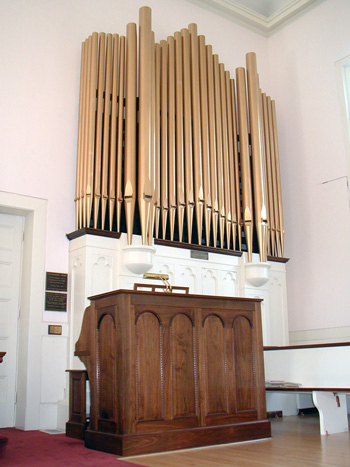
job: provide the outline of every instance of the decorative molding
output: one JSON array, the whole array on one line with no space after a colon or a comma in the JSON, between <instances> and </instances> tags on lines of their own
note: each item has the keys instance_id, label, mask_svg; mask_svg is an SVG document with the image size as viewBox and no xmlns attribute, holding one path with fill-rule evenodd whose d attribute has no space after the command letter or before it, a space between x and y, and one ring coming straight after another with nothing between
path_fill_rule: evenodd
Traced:
<instances>
[{"instance_id":1,"label":"decorative molding","mask_svg":"<svg viewBox=\"0 0 350 467\"><path fill-rule=\"evenodd\" d=\"M111 238L119 239L121 235L121 233L102 230L98 229L87 228L83 228L67 234L66 235L66 236L70 241L85 235L90 235L106 237Z\"/></svg>"},{"instance_id":2,"label":"decorative molding","mask_svg":"<svg viewBox=\"0 0 350 467\"><path fill-rule=\"evenodd\" d=\"M239 23L254 30L254 31L267 37L278 28L285 25L288 22L307 9L315 6L325 0L292 0L284 7L269 16L263 15L249 8L245 7L233 0L186 0L189 2L212 12L218 14L231 21Z\"/></svg>"}]
</instances>

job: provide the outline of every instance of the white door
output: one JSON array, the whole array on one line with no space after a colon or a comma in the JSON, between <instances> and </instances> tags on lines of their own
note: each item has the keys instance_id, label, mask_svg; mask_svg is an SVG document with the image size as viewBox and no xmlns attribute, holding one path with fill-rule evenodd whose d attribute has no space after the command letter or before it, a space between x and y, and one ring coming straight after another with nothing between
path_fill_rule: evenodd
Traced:
<instances>
[{"instance_id":1,"label":"white door","mask_svg":"<svg viewBox=\"0 0 350 467\"><path fill-rule=\"evenodd\" d=\"M0 365L0 427L14 427L15 415L16 391L17 357L17 343L20 296L20 287L21 267L24 221L23 217L4 214L0 214L0 351L5 351L6 355L3 361Z\"/></svg>"}]
</instances>

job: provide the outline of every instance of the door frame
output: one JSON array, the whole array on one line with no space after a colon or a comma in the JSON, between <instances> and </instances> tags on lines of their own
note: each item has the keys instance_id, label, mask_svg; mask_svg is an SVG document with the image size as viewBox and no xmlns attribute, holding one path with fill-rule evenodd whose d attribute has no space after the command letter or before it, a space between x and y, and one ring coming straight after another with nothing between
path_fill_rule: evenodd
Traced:
<instances>
[{"instance_id":1,"label":"door frame","mask_svg":"<svg viewBox=\"0 0 350 467\"><path fill-rule=\"evenodd\" d=\"M20 292L21 296L20 303L20 317L18 334L17 399L15 422L15 427L26 430L39 430L40 414L41 386L41 328L44 303L46 243L47 200L11 193L0 191L0 213L17 215L25 217L21 281Z\"/></svg>"}]
</instances>

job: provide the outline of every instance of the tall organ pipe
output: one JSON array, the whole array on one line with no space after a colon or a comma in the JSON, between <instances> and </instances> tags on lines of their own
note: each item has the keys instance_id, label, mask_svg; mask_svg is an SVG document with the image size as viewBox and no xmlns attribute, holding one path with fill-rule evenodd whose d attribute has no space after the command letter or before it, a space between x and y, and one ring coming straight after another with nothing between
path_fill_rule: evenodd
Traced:
<instances>
[{"instance_id":1,"label":"tall organ pipe","mask_svg":"<svg viewBox=\"0 0 350 467\"><path fill-rule=\"evenodd\" d=\"M259 90L256 59L256 54L251 52L246 55L247 67L247 78L249 101L249 108L252 154L252 170L254 186L254 201L255 223L259 248L260 258L261 262L266 262L267 258L267 208L266 173L264 167L265 149L263 143L263 131L261 111L260 107Z\"/></svg>"},{"instance_id":2,"label":"tall organ pipe","mask_svg":"<svg viewBox=\"0 0 350 467\"><path fill-rule=\"evenodd\" d=\"M249 135L248 126L247 103L245 73L245 69L241 67L236 69L237 97L238 111L239 133L240 158L241 170L242 197L243 219L244 230L247 248L248 257L248 261L252 262L253 238L253 211L250 162L249 149Z\"/></svg>"}]
</instances>

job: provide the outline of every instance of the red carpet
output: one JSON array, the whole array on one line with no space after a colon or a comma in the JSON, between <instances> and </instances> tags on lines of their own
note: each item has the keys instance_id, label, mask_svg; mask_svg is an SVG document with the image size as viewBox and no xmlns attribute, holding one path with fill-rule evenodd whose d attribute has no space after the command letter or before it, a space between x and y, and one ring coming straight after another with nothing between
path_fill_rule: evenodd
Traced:
<instances>
[{"instance_id":1,"label":"red carpet","mask_svg":"<svg viewBox=\"0 0 350 467\"><path fill-rule=\"evenodd\" d=\"M108 466L121 467L135 467L137 464L127 463L114 455L84 448L84 441L68 438L63 434L48 434L38 431L24 431L13 428L8 428L4 429L0 429L0 436L4 436L8 438L8 443L0 460L0 466L17 466L38 467L43 466L47 467L66 466L66 467L79 466L110 467Z\"/></svg>"}]
</instances>

